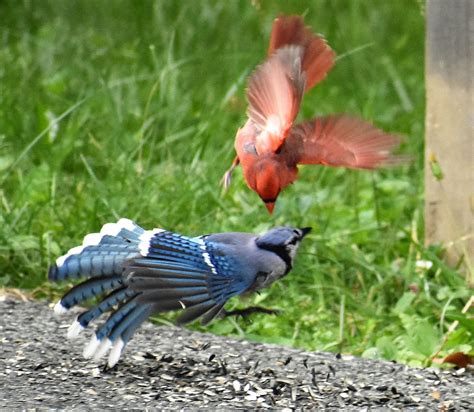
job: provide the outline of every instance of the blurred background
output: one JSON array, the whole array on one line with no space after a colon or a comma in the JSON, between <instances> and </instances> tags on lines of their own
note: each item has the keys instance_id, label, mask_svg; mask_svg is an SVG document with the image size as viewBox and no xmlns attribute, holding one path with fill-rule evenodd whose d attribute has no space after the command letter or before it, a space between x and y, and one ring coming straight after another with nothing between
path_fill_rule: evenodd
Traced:
<instances>
[{"instance_id":1,"label":"blurred background","mask_svg":"<svg viewBox=\"0 0 474 412\"><path fill-rule=\"evenodd\" d=\"M256 315L251 322L226 318L202 329L197 323L191 328L314 350L336 351L427 366L436 352L472 351L473 327L460 313L469 291L461 274L440 261L438 249L423 247L424 29L424 1L409 0L219 1L36 1L0 1L0 268L0 287L25 289L35 298L56 299L66 286L47 283L47 266L71 247L81 243L84 234L99 231L102 224L127 216L147 228L160 226L188 235L225 231L263 231L275 225L313 226L313 231L300 249L299 258L291 274L268 290L242 301L233 300L228 308L257 304L282 310L280 316ZM274 214L270 217L258 197L247 188L238 169L230 189L225 195L218 183L234 157L234 135L246 118L245 84L247 76L265 57L272 21L280 13L305 15L305 23L324 36L338 55L337 63L326 79L305 97L299 118L342 112L364 117L383 129L405 137L399 152L414 158L408 165L372 172L302 166L300 179L280 196ZM461 323L453 334L446 335L447 328L456 319ZM160 324L172 321L173 315L155 318Z\"/></svg>"}]
</instances>

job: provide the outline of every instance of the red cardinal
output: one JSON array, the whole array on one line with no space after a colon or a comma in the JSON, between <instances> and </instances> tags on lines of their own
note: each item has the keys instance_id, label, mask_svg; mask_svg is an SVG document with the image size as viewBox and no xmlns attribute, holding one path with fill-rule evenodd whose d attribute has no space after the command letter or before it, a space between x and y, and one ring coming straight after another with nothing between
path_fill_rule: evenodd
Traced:
<instances>
[{"instance_id":1,"label":"red cardinal","mask_svg":"<svg viewBox=\"0 0 474 412\"><path fill-rule=\"evenodd\" d=\"M233 169L240 163L248 186L257 193L264 202L268 211L272 213L277 197L284 188L295 181L298 175L298 164L316 164L365 169L372 169L384 164L393 163L398 159L389 152L400 142L397 137L385 133L367 122L360 119L344 115L333 115L320 117L295 125L293 123L298 113L303 94L323 79L334 64L335 52L326 44L325 40L304 26L303 18L299 16L284 16L274 19L267 60L254 71L248 80L247 97L249 104L247 112L248 119L244 126L238 130L235 141L236 157L231 167L224 177L224 185L228 188Z\"/></svg>"}]
</instances>

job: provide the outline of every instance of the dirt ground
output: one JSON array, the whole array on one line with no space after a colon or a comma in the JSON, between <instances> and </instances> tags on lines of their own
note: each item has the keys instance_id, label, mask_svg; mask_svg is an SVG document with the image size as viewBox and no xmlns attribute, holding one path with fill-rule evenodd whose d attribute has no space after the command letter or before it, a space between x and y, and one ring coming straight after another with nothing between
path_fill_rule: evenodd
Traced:
<instances>
[{"instance_id":1,"label":"dirt ground","mask_svg":"<svg viewBox=\"0 0 474 412\"><path fill-rule=\"evenodd\" d=\"M199 333L176 327L160 327L147 323L130 343L121 360L115 368L107 370L102 363L87 361L82 358L82 348L91 335L86 332L73 343L66 339L67 328L74 318L73 314L57 319L46 302L25 302L3 297L0 306L0 409L24 408L99 409L161 408L277 409L281 410L302 408L367 410L373 408L393 409L466 410L474 408L474 375L468 371L444 371L436 369L418 369L395 363L362 359L330 353L306 352L276 345L265 345Z\"/></svg>"}]
</instances>

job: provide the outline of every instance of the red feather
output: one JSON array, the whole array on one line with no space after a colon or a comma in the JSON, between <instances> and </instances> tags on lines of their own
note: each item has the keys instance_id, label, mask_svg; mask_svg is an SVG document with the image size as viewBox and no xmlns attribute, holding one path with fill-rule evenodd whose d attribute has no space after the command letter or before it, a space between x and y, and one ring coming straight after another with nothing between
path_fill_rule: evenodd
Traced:
<instances>
[{"instance_id":1,"label":"red feather","mask_svg":"<svg viewBox=\"0 0 474 412\"><path fill-rule=\"evenodd\" d=\"M321 164L333 166L343 166L353 168L371 169L379 166L397 162L400 159L390 153L400 142L399 137L384 132L366 121L354 117L333 115L325 117L320 117L303 123L294 127L285 145L285 149L292 158L299 164Z\"/></svg>"},{"instance_id":2,"label":"red feather","mask_svg":"<svg viewBox=\"0 0 474 412\"><path fill-rule=\"evenodd\" d=\"M301 70L301 64L302 48L297 46L287 46L278 51L262 65L258 67L249 80L247 95L249 103L248 116L258 127L260 132L257 138L256 147L258 154L262 154L277 151L282 144L298 113L305 85L305 77Z\"/></svg>"},{"instance_id":3,"label":"red feather","mask_svg":"<svg viewBox=\"0 0 474 412\"><path fill-rule=\"evenodd\" d=\"M313 87L325 77L334 64L336 55L326 42L324 38L312 32L310 28L305 26L302 16L280 16L274 20L268 52L269 57L277 50L287 45L298 45L303 47L304 51L302 62L302 69L306 74L306 91Z\"/></svg>"}]
</instances>

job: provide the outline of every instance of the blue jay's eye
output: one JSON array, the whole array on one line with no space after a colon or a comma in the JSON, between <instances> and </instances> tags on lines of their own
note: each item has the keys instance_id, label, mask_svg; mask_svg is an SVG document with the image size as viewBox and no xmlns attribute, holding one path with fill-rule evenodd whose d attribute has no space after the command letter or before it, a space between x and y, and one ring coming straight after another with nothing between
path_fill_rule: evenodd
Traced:
<instances>
[{"instance_id":1,"label":"blue jay's eye","mask_svg":"<svg viewBox=\"0 0 474 412\"><path fill-rule=\"evenodd\" d=\"M296 238L294 238L290 241L289 242L288 244L291 245L296 245L298 241L298 238L294 237Z\"/></svg>"}]
</instances>

